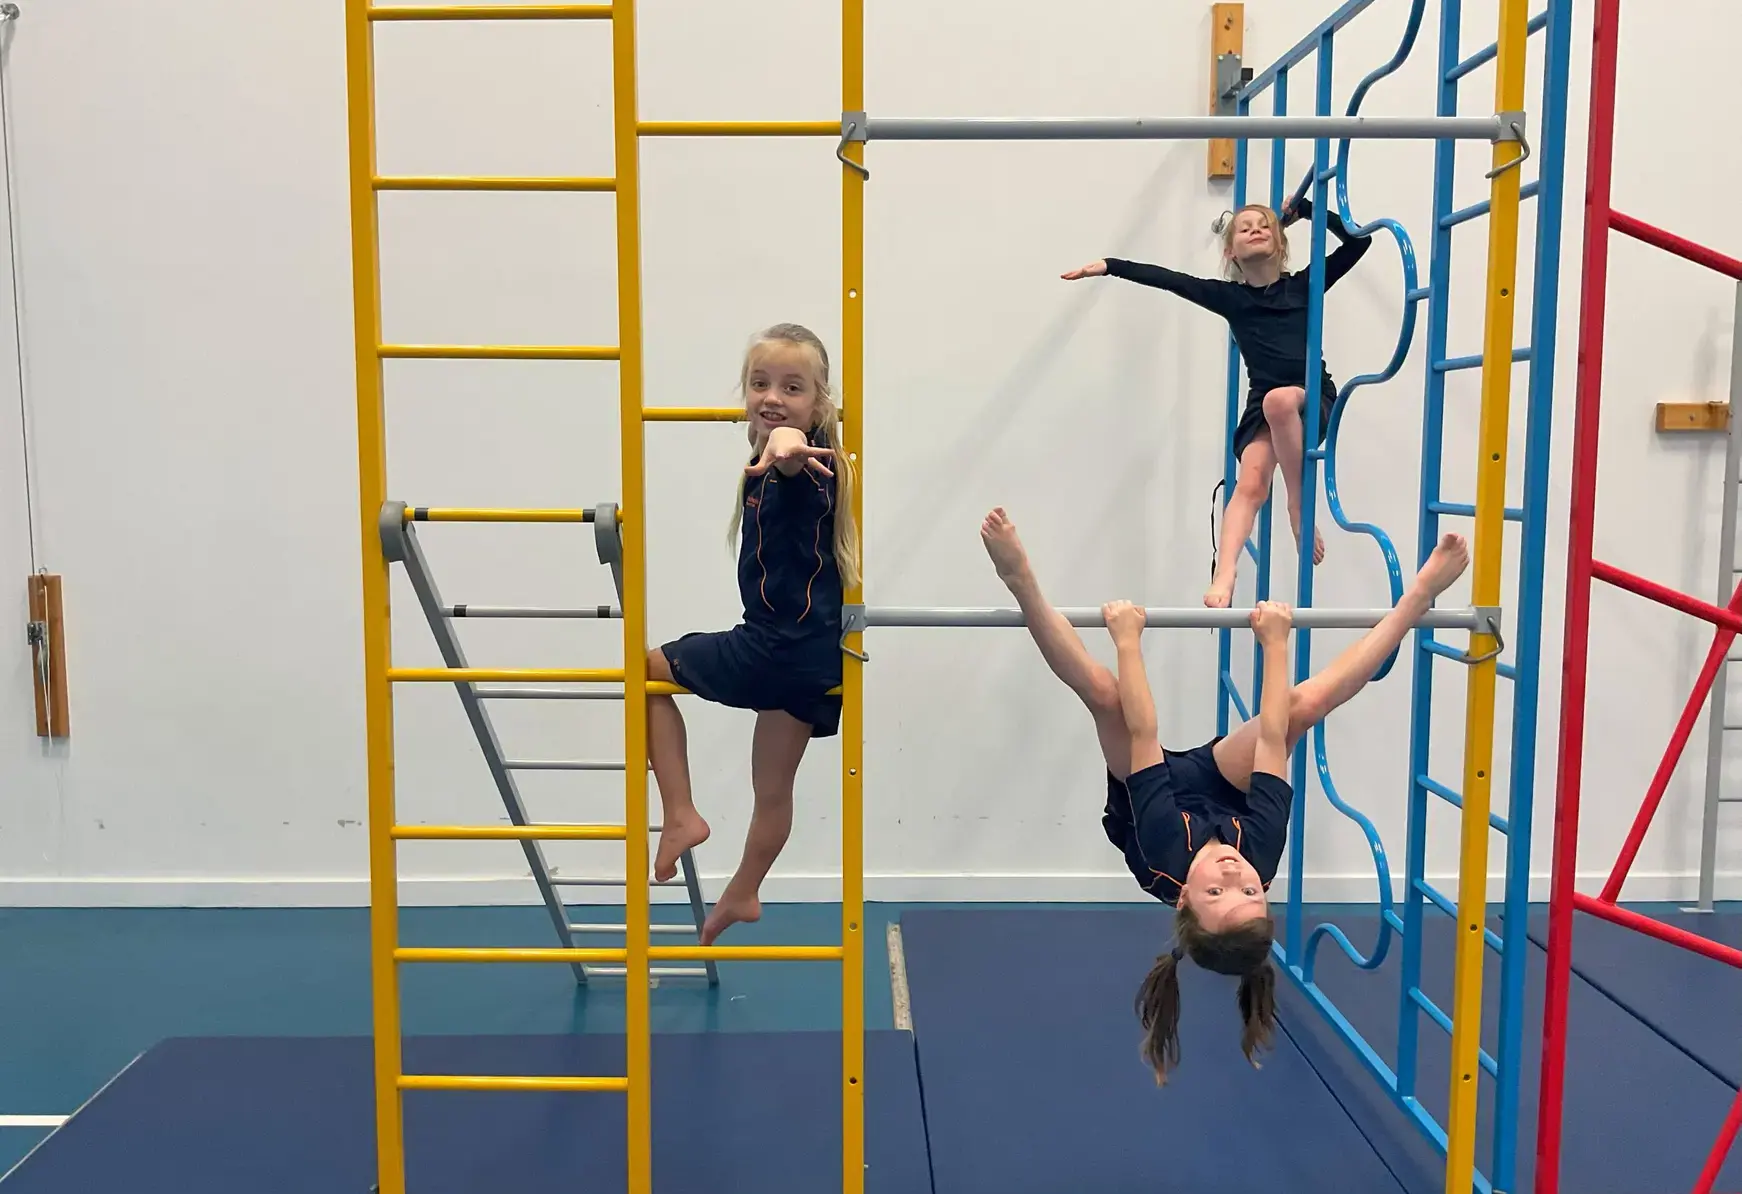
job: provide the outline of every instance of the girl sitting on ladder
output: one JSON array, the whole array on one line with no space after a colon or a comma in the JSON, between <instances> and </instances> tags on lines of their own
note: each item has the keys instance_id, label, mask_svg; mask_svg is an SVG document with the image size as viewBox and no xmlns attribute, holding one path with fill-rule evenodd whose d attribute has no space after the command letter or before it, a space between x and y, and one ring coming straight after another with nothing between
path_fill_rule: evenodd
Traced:
<instances>
[{"instance_id":1,"label":"girl sitting on ladder","mask_svg":"<svg viewBox=\"0 0 1742 1194\"><path fill-rule=\"evenodd\" d=\"M1281 222L1271 208L1257 204L1244 205L1222 228L1223 254L1228 281L1200 278L1162 267L1109 257L1062 274L1066 281L1108 275L1169 291L1226 318L1246 366L1249 383L1248 401L1233 434L1233 454L1238 463L1237 481L1226 508L1214 575L1203 600L1206 607L1223 608L1230 606L1240 554L1259 510L1269 496L1272 474L1279 465L1283 474L1291 526L1298 546L1302 519L1302 483L1310 270L1287 273L1288 245L1284 224L1311 216L1311 202L1302 197ZM1326 292L1351 269L1372 244L1369 236L1353 237L1334 210L1326 212L1327 227L1342 243L1325 261L1324 285ZM1330 373L1321 362L1319 443L1327 432L1337 390ZM1314 564L1324 559L1324 538L1315 531Z\"/></svg>"}]
</instances>

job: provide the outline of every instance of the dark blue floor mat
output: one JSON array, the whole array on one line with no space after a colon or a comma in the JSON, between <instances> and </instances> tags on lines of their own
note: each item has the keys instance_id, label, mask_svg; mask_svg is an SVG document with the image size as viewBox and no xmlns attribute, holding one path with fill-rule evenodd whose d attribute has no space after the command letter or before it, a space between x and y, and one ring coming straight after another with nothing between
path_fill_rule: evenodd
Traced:
<instances>
[{"instance_id":1,"label":"dark blue floor mat","mask_svg":"<svg viewBox=\"0 0 1742 1194\"><path fill-rule=\"evenodd\" d=\"M1108 910L948 910L904 912L901 927L937 1194L1187 1194L1223 1189L1313 1194L1376 1194L1401 1190L1350 1119L1286 1036L1255 1072L1241 1054L1232 981L1185 967L1181 1068L1165 1089L1158 1089L1138 1054L1139 1031L1132 1009L1133 995L1157 954L1168 946L1169 918L1164 910L1134 907Z\"/></svg>"},{"instance_id":2,"label":"dark blue floor mat","mask_svg":"<svg viewBox=\"0 0 1742 1194\"><path fill-rule=\"evenodd\" d=\"M367 1038L235 1038L176 1038L149 1050L0 1183L3 1194L365 1194L375 1180L371 1041ZM654 1190L661 1194L810 1194L840 1186L840 1033L806 1033L656 1034L653 1039ZM484 1190L622 1190L626 1184L624 1099L620 1094L408 1092L405 1097L407 1180L417 1194L472 1194ZM905 1032L882 1031L866 1039L866 1189L881 1194L923 1194L931 1189L912 1038ZM623 1037L593 1034L570 1036L411 1037L404 1042L406 1072L465 1074L621 1074Z\"/></svg>"},{"instance_id":3,"label":"dark blue floor mat","mask_svg":"<svg viewBox=\"0 0 1742 1194\"><path fill-rule=\"evenodd\" d=\"M1665 1038L1688 1053L1732 1087L1742 1086L1742 1039L1737 1030L1742 1024L1742 970L1583 913L1574 913L1573 968L1578 975L1629 1010ZM1637 909L1656 919L1726 945L1742 948L1742 916L1734 913L1689 913L1652 907ZM1544 949L1547 943L1547 912L1535 911L1530 918L1530 935Z\"/></svg>"},{"instance_id":4,"label":"dark blue floor mat","mask_svg":"<svg viewBox=\"0 0 1742 1194\"><path fill-rule=\"evenodd\" d=\"M1728 1109L1733 1091L1588 983L1574 977L1568 1008L1569 1048L1564 1110L1562 1188L1585 1194L1655 1194L1691 1188ZM1414 1194L1432 1194L1444 1187L1438 1171L1423 1172L1426 1140L1418 1136L1405 1151L1394 1147L1406 1119L1314 1008L1291 984L1281 1012L1289 1033L1361 1124L1380 1126L1373 1142ZM1318 984L1388 1065L1395 1067L1401 950L1395 941L1389 958L1377 972L1361 972L1331 946L1321 951ZM1542 949L1530 944L1526 979L1516 1190L1532 1187L1545 965ZM1444 1125L1450 1076L1450 1037L1419 1011L1418 1094L1426 1108ZM1453 981L1453 922L1430 912L1422 932L1421 989L1449 1012ZM1484 962L1484 1048L1496 1048L1500 959L1490 951ZM1477 1161L1485 1172L1491 1165L1494 1083L1482 1076ZM1351 937L1363 949L1374 940L1377 917L1339 917ZM1733 1155L1722 1176L1723 1189L1742 1188L1742 1155Z\"/></svg>"}]
</instances>

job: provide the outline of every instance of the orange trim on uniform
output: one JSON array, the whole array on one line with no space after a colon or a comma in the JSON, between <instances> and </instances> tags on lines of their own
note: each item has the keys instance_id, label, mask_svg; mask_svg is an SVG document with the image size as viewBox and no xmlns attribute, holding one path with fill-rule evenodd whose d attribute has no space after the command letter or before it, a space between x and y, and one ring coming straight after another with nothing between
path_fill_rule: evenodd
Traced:
<instances>
[{"instance_id":1,"label":"orange trim on uniform","mask_svg":"<svg viewBox=\"0 0 1742 1194\"><path fill-rule=\"evenodd\" d=\"M767 577L766 566L762 559L763 532L761 519L763 495L768 481L767 474L763 474L759 479L759 483L755 506L757 513L756 521L757 537L756 558L761 574L759 585L759 593L770 612L775 612L773 606L768 600L766 594L766 583Z\"/></svg>"},{"instance_id":2,"label":"orange trim on uniform","mask_svg":"<svg viewBox=\"0 0 1742 1194\"><path fill-rule=\"evenodd\" d=\"M810 611L812 603L812 590L815 580L820 576L823 566L820 550L820 533L822 524L832 509L833 492L829 490L807 469L804 475L812 482L814 486L825 493L825 506L823 512L818 515L813 534L813 552L816 562L816 567L806 587L806 602L804 610L800 615L798 621L802 622Z\"/></svg>"}]
</instances>

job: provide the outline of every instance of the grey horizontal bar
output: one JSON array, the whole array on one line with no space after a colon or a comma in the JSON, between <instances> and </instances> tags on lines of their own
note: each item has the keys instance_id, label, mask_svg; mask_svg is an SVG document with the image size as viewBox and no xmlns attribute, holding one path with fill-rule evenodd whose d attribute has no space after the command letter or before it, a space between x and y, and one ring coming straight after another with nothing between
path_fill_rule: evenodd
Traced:
<instances>
[{"instance_id":1,"label":"grey horizontal bar","mask_svg":"<svg viewBox=\"0 0 1742 1194\"><path fill-rule=\"evenodd\" d=\"M568 926L572 933L627 933L627 924L585 923L573 923ZM696 930L695 925L667 924L650 924L649 929L651 933L694 934Z\"/></svg>"},{"instance_id":2,"label":"grey horizontal bar","mask_svg":"<svg viewBox=\"0 0 1742 1194\"><path fill-rule=\"evenodd\" d=\"M1020 609L987 608L867 607L865 613L869 627L1019 627L1026 624ZM1157 628L1237 628L1249 626L1250 609L1175 608L1145 608L1146 626ZM1371 628L1392 611L1388 609L1307 608L1294 610L1293 624L1301 629ZM1467 608L1432 609L1415 625L1439 629L1477 629L1477 611ZM1094 628L1105 625L1100 607L1067 607L1059 610L1073 627Z\"/></svg>"},{"instance_id":3,"label":"grey horizontal bar","mask_svg":"<svg viewBox=\"0 0 1742 1194\"><path fill-rule=\"evenodd\" d=\"M653 977L706 977L708 972L705 967L650 966L648 972ZM587 965L586 970L589 975L622 977L626 974L626 967L617 965Z\"/></svg>"},{"instance_id":4,"label":"grey horizontal bar","mask_svg":"<svg viewBox=\"0 0 1742 1194\"><path fill-rule=\"evenodd\" d=\"M497 688L480 686L473 689L473 695L481 699L570 699L593 700L622 700L622 690L593 690L558 688L519 688L509 687Z\"/></svg>"},{"instance_id":5,"label":"grey horizontal bar","mask_svg":"<svg viewBox=\"0 0 1742 1194\"><path fill-rule=\"evenodd\" d=\"M620 761L602 760L513 760L504 762L503 766L510 770L552 770L575 771L624 771L624 763Z\"/></svg>"},{"instance_id":6,"label":"grey horizontal bar","mask_svg":"<svg viewBox=\"0 0 1742 1194\"><path fill-rule=\"evenodd\" d=\"M609 606L583 607L579 608L461 604L442 608L443 616L450 618L517 618L540 619L616 619L622 616L620 610Z\"/></svg>"},{"instance_id":7,"label":"grey horizontal bar","mask_svg":"<svg viewBox=\"0 0 1742 1194\"><path fill-rule=\"evenodd\" d=\"M624 887L624 880L615 878L591 877L562 877L554 875L549 880L555 886L587 886ZM649 886L682 886L684 881L680 876L665 881L651 880Z\"/></svg>"},{"instance_id":8,"label":"grey horizontal bar","mask_svg":"<svg viewBox=\"0 0 1742 1194\"><path fill-rule=\"evenodd\" d=\"M1233 116L1188 116L1098 119L912 118L867 118L865 132L869 141L1141 140L1278 139L1443 139L1495 141L1503 131L1499 117Z\"/></svg>"}]
</instances>

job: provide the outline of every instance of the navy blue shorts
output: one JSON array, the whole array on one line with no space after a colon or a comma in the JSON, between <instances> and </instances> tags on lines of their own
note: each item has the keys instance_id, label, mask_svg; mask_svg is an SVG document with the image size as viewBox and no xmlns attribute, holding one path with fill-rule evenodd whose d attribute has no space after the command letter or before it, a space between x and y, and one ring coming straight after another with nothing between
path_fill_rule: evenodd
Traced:
<instances>
[{"instance_id":1,"label":"navy blue shorts","mask_svg":"<svg viewBox=\"0 0 1742 1194\"><path fill-rule=\"evenodd\" d=\"M1263 409L1263 400L1268 390L1251 389L1234 433L1232 447L1237 462L1246 448L1267 428L1267 419ZM1327 372L1321 379L1320 412L1318 428L1318 441L1307 447L1319 447L1326 438L1337 395L1336 384ZM1307 414L1304 408L1301 412L1303 434L1307 421Z\"/></svg>"},{"instance_id":2,"label":"navy blue shorts","mask_svg":"<svg viewBox=\"0 0 1742 1194\"><path fill-rule=\"evenodd\" d=\"M821 645L796 647L771 642L742 624L725 632L692 632L661 646L677 684L707 701L730 707L761 711L780 710L811 726L811 738L835 736L839 729L841 698L826 691L841 684L839 648L832 639L820 640Z\"/></svg>"}]
</instances>

